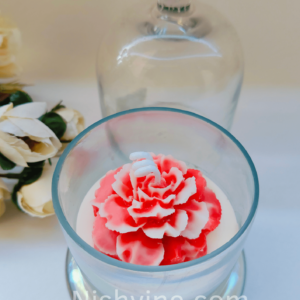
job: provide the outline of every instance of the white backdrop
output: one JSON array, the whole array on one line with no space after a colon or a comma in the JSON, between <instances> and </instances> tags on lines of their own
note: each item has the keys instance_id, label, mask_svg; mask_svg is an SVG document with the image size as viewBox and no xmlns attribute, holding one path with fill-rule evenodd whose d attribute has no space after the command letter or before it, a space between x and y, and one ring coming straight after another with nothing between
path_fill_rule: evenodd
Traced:
<instances>
[{"instance_id":1,"label":"white backdrop","mask_svg":"<svg viewBox=\"0 0 300 300\"><path fill-rule=\"evenodd\" d=\"M126 6L131 5L135 1L143 1L147 4L156 0L0 0L0 10L15 19L22 31L24 43L23 53L20 58L25 71L26 78L35 79L77 79L82 80L95 77L95 59L96 49L100 39L111 21L113 16L117 16ZM235 26L241 38L245 53L246 65L245 84L278 85L300 86L300 80L300 20L299 16L300 6L299 0L201 0L210 4L225 14Z\"/></svg>"}]
</instances>

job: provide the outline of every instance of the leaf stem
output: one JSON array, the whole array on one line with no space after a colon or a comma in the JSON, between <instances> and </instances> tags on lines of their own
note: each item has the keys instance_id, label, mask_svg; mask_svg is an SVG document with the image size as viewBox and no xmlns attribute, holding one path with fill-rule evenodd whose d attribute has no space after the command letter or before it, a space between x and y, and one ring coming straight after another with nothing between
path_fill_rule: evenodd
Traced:
<instances>
[{"instance_id":1,"label":"leaf stem","mask_svg":"<svg viewBox=\"0 0 300 300\"><path fill-rule=\"evenodd\" d=\"M8 173L6 174L0 174L0 177L3 178L15 179L19 179L21 178L20 174L14 173Z\"/></svg>"},{"instance_id":2,"label":"leaf stem","mask_svg":"<svg viewBox=\"0 0 300 300\"><path fill-rule=\"evenodd\" d=\"M73 140L66 141L64 140L60 140L61 143L69 143Z\"/></svg>"}]
</instances>

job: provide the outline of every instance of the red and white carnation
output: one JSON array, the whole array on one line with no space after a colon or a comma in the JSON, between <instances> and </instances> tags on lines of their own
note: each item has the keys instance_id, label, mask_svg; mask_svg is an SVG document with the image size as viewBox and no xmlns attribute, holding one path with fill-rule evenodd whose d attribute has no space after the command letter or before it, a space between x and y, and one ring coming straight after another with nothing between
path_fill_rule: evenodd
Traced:
<instances>
[{"instance_id":1,"label":"red and white carnation","mask_svg":"<svg viewBox=\"0 0 300 300\"><path fill-rule=\"evenodd\" d=\"M175 264L192 260L207 254L206 236L219 225L222 213L220 203L213 192L206 187L206 181L199 170L188 169L185 163L170 156L152 154L152 158L160 173L160 183L157 184L153 172L137 179L131 164L127 164L113 171L109 171L100 181L100 187L96 192L93 203L95 219L93 234L94 247L99 251L112 257L129 263L153 266Z\"/></svg>"}]
</instances>

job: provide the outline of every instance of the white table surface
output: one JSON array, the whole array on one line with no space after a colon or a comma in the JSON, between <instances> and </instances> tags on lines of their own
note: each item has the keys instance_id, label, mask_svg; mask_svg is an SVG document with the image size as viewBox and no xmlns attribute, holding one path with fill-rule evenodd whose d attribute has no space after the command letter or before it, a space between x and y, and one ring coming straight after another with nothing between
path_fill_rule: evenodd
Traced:
<instances>
[{"instance_id":1,"label":"white table surface","mask_svg":"<svg viewBox=\"0 0 300 300\"><path fill-rule=\"evenodd\" d=\"M254 225L245 247L248 269L245 294L249 300L268 300L299 299L300 269L300 197L298 191L300 183L300 89L276 88L244 88L240 100L232 132L241 142L252 156L259 175L261 190L259 208ZM19 211L8 201L6 214L0 218L0 299L19 300L35 300L70 299L67 290L64 270L67 247L55 216L44 219L32 218ZM27 89L36 101L49 101L50 106L63 99L65 104L82 111L88 126L101 117L96 82L85 83L67 82L62 83L48 82L37 84Z\"/></svg>"}]
</instances>

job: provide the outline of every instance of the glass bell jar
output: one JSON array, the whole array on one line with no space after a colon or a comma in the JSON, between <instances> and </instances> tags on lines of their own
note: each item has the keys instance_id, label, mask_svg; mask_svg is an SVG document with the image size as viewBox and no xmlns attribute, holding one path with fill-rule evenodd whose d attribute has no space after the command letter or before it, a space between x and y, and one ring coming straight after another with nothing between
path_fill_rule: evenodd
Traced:
<instances>
[{"instance_id":1,"label":"glass bell jar","mask_svg":"<svg viewBox=\"0 0 300 300\"><path fill-rule=\"evenodd\" d=\"M219 12L207 5L195 0L174 0L142 1L138 0L135 5L129 7L110 27L101 42L98 53L97 62L97 73L99 86L101 106L103 117L125 110L142 107L170 107L194 112L212 120L224 127L230 129L237 104L243 79L243 54L239 39L233 27Z\"/></svg>"}]
</instances>

